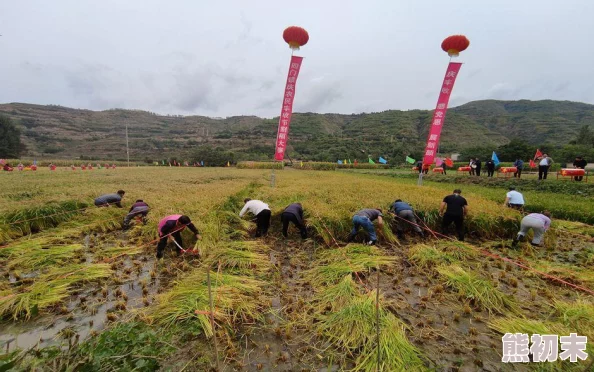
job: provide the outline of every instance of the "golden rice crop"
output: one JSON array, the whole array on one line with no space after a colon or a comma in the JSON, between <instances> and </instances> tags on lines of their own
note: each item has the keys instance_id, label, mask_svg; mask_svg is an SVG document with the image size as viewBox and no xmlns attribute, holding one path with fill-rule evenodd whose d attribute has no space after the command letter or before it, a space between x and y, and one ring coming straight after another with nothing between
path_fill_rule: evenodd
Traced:
<instances>
[{"instance_id":1,"label":"golden rice crop","mask_svg":"<svg viewBox=\"0 0 594 372\"><path fill-rule=\"evenodd\" d=\"M334 284L343 279L345 275L364 272L370 269L379 268L380 266L392 264L396 261L396 258L384 255L375 247L357 244L350 244L345 247L332 249L324 251L313 267L306 272L304 277L312 283Z\"/></svg>"},{"instance_id":2,"label":"golden rice crop","mask_svg":"<svg viewBox=\"0 0 594 372\"><path fill-rule=\"evenodd\" d=\"M502 314L507 310L518 312L519 310L518 306L513 298L503 293L493 286L492 282L481 278L471 272L467 272L459 266L452 265L450 266L442 266L437 268L438 272L447 279L447 284L457 289L459 294L469 299L473 300L478 304L486 308L489 313L495 312Z\"/></svg>"},{"instance_id":3,"label":"golden rice crop","mask_svg":"<svg viewBox=\"0 0 594 372\"><path fill-rule=\"evenodd\" d=\"M0 292L0 318L9 315L15 320L22 317L28 319L38 311L58 303L68 297L73 285L80 282L93 280L110 276L112 271L108 264L75 264L73 265L61 266L53 268L46 273L39 276L32 285L21 289L13 289Z\"/></svg>"},{"instance_id":4,"label":"golden rice crop","mask_svg":"<svg viewBox=\"0 0 594 372\"><path fill-rule=\"evenodd\" d=\"M236 167L239 169L283 169L284 167L284 162L266 162L246 161L242 161L237 163Z\"/></svg>"},{"instance_id":5,"label":"golden rice crop","mask_svg":"<svg viewBox=\"0 0 594 372\"><path fill-rule=\"evenodd\" d=\"M148 318L166 327L181 323L195 321L207 337L211 337L213 333L208 317L209 307L209 301L206 272L195 270L193 273L175 282L172 289L157 296L155 305L149 307L146 311ZM261 319L262 315L261 309L264 300L260 299L265 283L248 277L212 272L210 274L214 303L214 314L217 322L226 325L230 325L235 321L250 321Z\"/></svg>"}]
</instances>

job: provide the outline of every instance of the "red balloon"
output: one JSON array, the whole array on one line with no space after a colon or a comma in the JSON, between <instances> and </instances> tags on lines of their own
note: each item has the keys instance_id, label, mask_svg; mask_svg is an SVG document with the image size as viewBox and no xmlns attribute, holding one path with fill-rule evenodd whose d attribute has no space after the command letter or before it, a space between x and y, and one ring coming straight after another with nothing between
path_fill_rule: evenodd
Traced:
<instances>
[{"instance_id":1,"label":"red balloon","mask_svg":"<svg viewBox=\"0 0 594 372\"><path fill-rule=\"evenodd\" d=\"M306 30L300 27L294 26L290 26L284 30L283 34L283 38L289 45L291 49L298 49L309 41L309 36Z\"/></svg>"},{"instance_id":2,"label":"red balloon","mask_svg":"<svg viewBox=\"0 0 594 372\"><path fill-rule=\"evenodd\" d=\"M442 50L446 51L450 57L454 57L458 56L460 52L466 50L470 43L466 36L462 35L452 35L443 40L441 46Z\"/></svg>"}]
</instances>

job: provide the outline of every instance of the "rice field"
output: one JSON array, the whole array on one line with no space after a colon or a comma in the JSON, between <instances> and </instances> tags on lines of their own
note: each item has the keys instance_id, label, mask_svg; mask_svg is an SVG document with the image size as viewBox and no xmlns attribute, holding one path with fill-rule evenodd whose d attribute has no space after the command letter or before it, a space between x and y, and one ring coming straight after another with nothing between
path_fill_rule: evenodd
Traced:
<instances>
[{"instance_id":1,"label":"rice field","mask_svg":"<svg viewBox=\"0 0 594 372\"><path fill-rule=\"evenodd\" d=\"M269 169L254 163L244 169L143 167L75 172L63 170L0 174L0 370L76 370L367 371L584 371L591 367L594 336L594 298L587 290L594 290L594 245L589 224L555 219L541 249L522 243L517 251L510 247L522 216L495 199L493 190L461 186L471 208L466 221L467 241L461 242L432 233L439 230L438 204L457 185L428 182L421 188L409 179L357 173L347 170ZM502 364L502 335L509 332L589 336L589 359L578 362ZM409 233L399 240L394 219L386 213L377 246L363 245L364 232L347 245L353 214L363 208L381 208L385 211L396 198L409 202L423 221L426 239ZM178 257L171 242L162 261L155 258L158 221L169 214L187 214L202 234L199 242L187 230L182 233L185 248L196 248ZM266 201L272 210L272 224L268 236L254 239L255 221L237 217L245 197ZM281 234L280 213L291 202L303 203L309 239L301 240L296 230L290 230L287 240ZM131 229L122 231L123 218L136 199L143 199L151 208L146 225L136 220ZM95 196L125 189L124 209L93 207ZM580 200L563 199L563 208L584 208ZM540 205L554 202L540 199L535 191L528 197Z\"/></svg>"}]
</instances>

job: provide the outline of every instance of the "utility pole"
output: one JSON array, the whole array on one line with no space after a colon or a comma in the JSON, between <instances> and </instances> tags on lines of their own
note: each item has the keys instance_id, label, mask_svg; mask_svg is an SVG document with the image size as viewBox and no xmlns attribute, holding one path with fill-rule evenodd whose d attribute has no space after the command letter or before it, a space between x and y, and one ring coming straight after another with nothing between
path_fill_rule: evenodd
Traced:
<instances>
[{"instance_id":1,"label":"utility pole","mask_svg":"<svg viewBox=\"0 0 594 372\"><path fill-rule=\"evenodd\" d=\"M127 166L130 167L129 149L128 129L128 125L127 120L125 125L126 133L126 143L127 161Z\"/></svg>"}]
</instances>

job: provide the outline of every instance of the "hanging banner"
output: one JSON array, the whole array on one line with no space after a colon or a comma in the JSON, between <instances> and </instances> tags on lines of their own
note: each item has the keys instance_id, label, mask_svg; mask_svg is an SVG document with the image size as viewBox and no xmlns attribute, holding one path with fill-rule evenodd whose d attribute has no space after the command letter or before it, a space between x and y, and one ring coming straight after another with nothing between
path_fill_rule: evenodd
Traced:
<instances>
[{"instance_id":1,"label":"hanging banner","mask_svg":"<svg viewBox=\"0 0 594 372\"><path fill-rule=\"evenodd\" d=\"M461 67L462 63L450 62L448 66L439 96L437 104L430 127L428 139L424 154L423 164L433 164L436 153L443 124L444 124L449 100L456 78Z\"/></svg>"},{"instance_id":2,"label":"hanging banner","mask_svg":"<svg viewBox=\"0 0 594 372\"><path fill-rule=\"evenodd\" d=\"M296 83L300 69L303 57L293 56L292 55L289 69L283 100L276 141L275 160L281 161L283 160L288 140L289 129L292 113L292 108L295 95Z\"/></svg>"}]
</instances>

